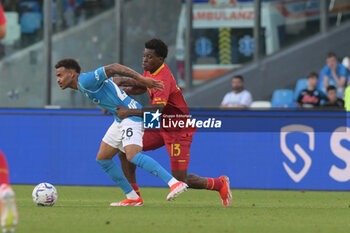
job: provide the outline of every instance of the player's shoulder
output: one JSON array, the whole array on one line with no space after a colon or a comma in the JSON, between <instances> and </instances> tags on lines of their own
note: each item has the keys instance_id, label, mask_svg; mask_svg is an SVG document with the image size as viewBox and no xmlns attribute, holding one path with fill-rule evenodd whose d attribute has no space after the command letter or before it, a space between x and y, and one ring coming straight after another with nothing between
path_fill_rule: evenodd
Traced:
<instances>
[{"instance_id":1,"label":"player's shoulder","mask_svg":"<svg viewBox=\"0 0 350 233\"><path fill-rule=\"evenodd\" d=\"M173 78L173 75L170 69L167 65L168 64L163 63L161 67L159 69L156 75L158 77L161 79L169 79Z\"/></svg>"},{"instance_id":2,"label":"player's shoulder","mask_svg":"<svg viewBox=\"0 0 350 233\"><path fill-rule=\"evenodd\" d=\"M81 88L82 88L86 90L88 90L92 89L92 83L91 78L92 80L94 75L93 72L88 72L86 73L81 73L78 78L78 84L81 90Z\"/></svg>"},{"instance_id":3,"label":"player's shoulder","mask_svg":"<svg viewBox=\"0 0 350 233\"><path fill-rule=\"evenodd\" d=\"M98 81L103 81L107 79L106 73L105 72L104 67L101 67L97 69L96 70L85 73L80 74L78 78L78 82L82 87L86 88L90 88L94 86L99 83L101 83Z\"/></svg>"},{"instance_id":4,"label":"player's shoulder","mask_svg":"<svg viewBox=\"0 0 350 233\"><path fill-rule=\"evenodd\" d=\"M85 73L81 73L78 78L78 83L82 85L83 86L84 86L88 83L89 77L90 79L93 75L93 72L89 72Z\"/></svg>"}]
</instances>

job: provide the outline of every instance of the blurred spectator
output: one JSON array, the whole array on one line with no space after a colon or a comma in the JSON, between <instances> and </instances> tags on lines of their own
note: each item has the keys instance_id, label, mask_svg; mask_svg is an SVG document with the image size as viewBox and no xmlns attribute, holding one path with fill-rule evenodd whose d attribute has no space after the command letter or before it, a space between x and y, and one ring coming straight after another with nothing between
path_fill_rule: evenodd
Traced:
<instances>
[{"instance_id":1,"label":"blurred spectator","mask_svg":"<svg viewBox=\"0 0 350 233\"><path fill-rule=\"evenodd\" d=\"M348 86L345 91L345 97L344 95L345 105L344 104L346 111L350 111L350 86Z\"/></svg>"},{"instance_id":2,"label":"blurred spectator","mask_svg":"<svg viewBox=\"0 0 350 233\"><path fill-rule=\"evenodd\" d=\"M350 55L345 57L344 57L342 61L343 67L344 65L347 69L348 73L347 80L348 80L347 85L350 85Z\"/></svg>"},{"instance_id":3,"label":"blurred spectator","mask_svg":"<svg viewBox=\"0 0 350 233\"><path fill-rule=\"evenodd\" d=\"M5 38L6 34L6 20L2 6L1 1L0 3L0 40L4 38ZM1 43L0 41L0 58L4 56L5 55L5 51L4 47Z\"/></svg>"},{"instance_id":4,"label":"blurred spectator","mask_svg":"<svg viewBox=\"0 0 350 233\"><path fill-rule=\"evenodd\" d=\"M6 21L4 13L1 2L0 3L0 39L3 39L5 37L6 33Z\"/></svg>"},{"instance_id":5,"label":"blurred spectator","mask_svg":"<svg viewBox=\"0 0 350 233\"><path fill-rule=\"evenodd\" d=\"M345 57L344 57L342 61L342 65L346 67L349 72L350 70L350 55Z\"/></svg>"},{"instance_id":6,"label":"blurred spectator","mask_svg":"<svg viewBox=\"0 0 350 233\"><path fill-rule=\"evenodd\" d=\"M244 87L244 81L242 76L238 75L232 78L232 85L233 91L226 94L224 97L220 107L223 108L231 108L242 109L246 108L250 106L252 102L252 97L249 91L245 90Z\"/></svg>"},{"instance_id":7,"label":"blurred spectator","mask_svg":"<svg viewBox=\"0 0 350 233\"><path fill-rule=\"evenodd\" d=\"M332 86L328 86L327 91L327 99L323 105L324 107L338 109L344 109L344 102L340 97L339 99L337 95L337 91L336 87Z\"/></svg>"},{"instance_id":8,"label":"blurred spectator","mask_svg":"<svg viewBox=\"0 0 350 233\"><path fill-rule=\"evenodd\" d=\"M316 72L312 72L307 75L308 86L306 89L302 90L297 99L297 102L300 107L305 108L312 108L320 106L320 104L321 100L325 98L324 94L319 90L315 87L317 87L318 79L318 75Z\"/></svg>"},{"instance_id":9,"label":"blurred spectator","mask_svg":"<svg viewBox=\"0 0 350 233\"><path fill-rule=\"evenodd\" d=\"M323 83L322 87L322 91L326 92L327 87L330 85L337 87L338 95L342 97L344 96L344 90L346 85L347 75L348 74L347 70L342 64L338 62L335 54L331 52L329 54L328 52L326 59L327 65L321 70L320 77L320 82Z\"/></svg>"}]
</instances>

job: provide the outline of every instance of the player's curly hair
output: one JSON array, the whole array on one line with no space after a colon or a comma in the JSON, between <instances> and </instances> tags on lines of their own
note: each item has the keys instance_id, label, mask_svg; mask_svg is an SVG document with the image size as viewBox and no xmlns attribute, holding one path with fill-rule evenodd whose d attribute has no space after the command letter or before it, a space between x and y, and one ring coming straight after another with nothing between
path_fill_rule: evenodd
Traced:
<instances>
[{"instance_id":1,"label":"player's curly hair","mask_svg":"<svg viewBox=\"0 0 350 233\"><path fill-rule=\"evenodd\" d=\"M168 46L161 40L157 38L153 38L145 43L145 48L147 49L151 49L155 50L155 53L159 56L164 58L164 60L167 56L168 52Z\"/></svg>"},{"instance_id":2,"label":"player's curly hair","mask_svg":"<svg viewBox=\"0 0 350 233\"><path fill-rule=\"evenodd\" d=\"M82 72L81 71L81 68L79 64L75 59L71 58L66 58L64 59L63 59L57 62L57 64L55 66L56 70L57 69L61 67L63 67L67 69L72 69L76 71L78 73Z\"/></svg>"}]
</instances>

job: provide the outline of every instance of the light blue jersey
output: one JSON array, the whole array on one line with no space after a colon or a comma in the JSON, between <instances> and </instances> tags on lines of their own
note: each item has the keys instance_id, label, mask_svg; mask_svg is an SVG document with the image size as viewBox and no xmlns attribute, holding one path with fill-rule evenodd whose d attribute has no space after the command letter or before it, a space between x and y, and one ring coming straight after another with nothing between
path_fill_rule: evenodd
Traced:
<instances>
[{"instance_id":1,"label":"light blue jersey","mask_svg":"<svg viewBox=\"0 0 350 233\"><path fill-rule=\"evenodd\" d=\"M121 106L131 109L142 109L142 106L136 101L130 97L119 87L112 81L112 78L108 79L103 66L94 71L94 72L82 73L78 78L78 88L80 92L86 96L95 104L107 110L112 113L114 117L117 122L121 122L121 119L118 118L116 114L116 107ZM142 121L142 117L132 116L128 118L134 121L138 122Z\"/></svg>"}]
</instances>

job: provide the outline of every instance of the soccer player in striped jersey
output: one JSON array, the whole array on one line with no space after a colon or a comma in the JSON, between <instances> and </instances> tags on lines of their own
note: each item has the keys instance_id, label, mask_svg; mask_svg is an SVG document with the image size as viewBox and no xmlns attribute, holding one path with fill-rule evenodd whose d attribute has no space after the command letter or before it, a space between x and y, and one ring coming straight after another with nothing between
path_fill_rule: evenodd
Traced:
<instances>
[{"instance_id":1,"label":"soccer player in striped jersey","mask_svg":"<svg viewBox=\"0 0 350 233\"><path fill-rule=\"evenodd\" d=\"M166 199L171 200L175 199L178 195L186 190L188 186L183 182L179 181L171 175L157 162L150 157L142 153L142 138L143 134L142 125L142 118L137 116L131 116L121 120L116 114L116 110L117 106L123 106L129 109L142 109L141 105L130 97L119 87L112 81L111 77L117 74L131 77L149 88L163 88L163 85L158 81L146 78L129 68L116 63L107 66L101 67L92 72L84 73L80 73L81 69L79 63L73 59L68 58L59 61L55 66L58 85L63 89L69 88L78 90L96 104L112 113L115 119L102 140L97 156L97 162L109 177L123 190L127 197L123 202L111 203L111 206L142 206L143 202L141 198L133 189L125 177L122 170L112 159L119 151L124 152L128 161L135 165L140 167L163 180L172 189Z\"/></svg>"},{"instance_id":2,"label":"soccer player in striped jersey","mask_svg":"<svg viewBox=\"0 0 350 233\"><path fill-rule=\"evenodd\" d=\"M146 128L143 138L143 151L154 150L165 145L170 157L172 174L178 179L188 184L190 188L213 190L218 191L222 200L223 206L230 206L232 201L232 196L229 185L229 179L226 175L218 178L204 178L194 174L188 174L187 170L190 158L190 149L193 135L196 130L192 128L184 130L178 127L171 127L170 129L148 130ZM164 85L164 90L148 90L153 111L159 110L164 114L170 116L178 115L183 116L189 115L188 108L180 89L177 87L176 82L169 68L164 62L168 52L167 45L159 39L151 39L145 43L145 48L143 56L143 64L144 72L143 76L153 80L160 80ZM115 81L129 94L134 95L144 93L147 89L139 82L125 78L116 78ZM124 154L120 152L119 156L122 162L122 166L124 173L135 190L138 191L138 187L136 181L135 171L136 167L127 161ZM132 116L143 116L143 109L130 109L120 106L117 114L120 119Z\"/></svg>"}]
</instances>

